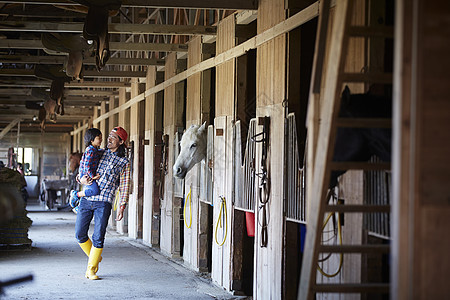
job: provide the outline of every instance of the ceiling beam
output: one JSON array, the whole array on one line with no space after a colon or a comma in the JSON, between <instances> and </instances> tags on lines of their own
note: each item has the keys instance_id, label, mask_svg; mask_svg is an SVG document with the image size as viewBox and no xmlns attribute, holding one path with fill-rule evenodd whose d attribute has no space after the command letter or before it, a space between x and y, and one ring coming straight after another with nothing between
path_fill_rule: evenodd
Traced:
<instances>
[{"instance_id":1,"label":"ceiling beam","mask_svg":"<svg viewBox=\"0 0 450 300\"><path fill-rule=\"evenodd\" d=\"M58 114L57 118L61 117L62 118L67 116L68 117L85 117L92 116L94 111L90 108L80 108L78 107L74 108L70 107L64 108L65 112L64 116L59 116ZM28 109L24 107L17 107L13 108L8 108L4 109L0 108L0 114L3 119L3 115L16 115L16 117L22 115L32 114L33 115L38 113L38 110Z\"/></svg>"},{"instance_id":2,"label":"ceiling beam","mask_svg":"<svg viewBox=\"0 0 450 300\"><path fill-rule=\"evenodd\" d=\"M77 97L78 98L72 97L65 97L64 102L65 107L74 106L83 106L90 107L99 105L103 101L108 101L108 99L96 97L95 98ZM22 96L17 98L11 99L0 99L0 106L5 106L3 107L10 106L18 107L22 106L25 107L26 101L41 102L44 100L27 97Z\"/></svg>"},{"instance_id":3,"label":"ceiling beam","mask_svg":"<svg viewBox=\"0 0 450 300\"><path fill-rule=\"evenodd\" d=\"M157 8L155 7L164 8L194 8L217 9L242 9L257 10L258 1L254 0L224 0L220 1L218 0L214 1L196 0L126 0L122 0L122 7L150 7ZM70 5L77 5L69 0L9 0L11 1L1 0L0 3L36 4L47 4Z\"/></svg>"},{"instance_id":4,"label":"ceiling beam","mask_svg":"<svg viewBox=\"0 0 450 300\"><path fill-rule=\"evenodd\" d=\"M146 78L146 72L138 71L105 71L103 70L99 72L95 70L84 70L83 73L84 78L92 78L96 77L109 78ZM33 69L0 69L0 76L35 76Z\"/></svg>"},{"instance_id":5,"label":"ceiling beam","mask_svg":"<svg viewBox=\"0 0 450 300\"><path fill-rule=\"evenodd\" d=\"M115 51L152 51L175 52L188 52L188 46L184 44L157 43L136 43L114 42L109 43L110 50ZM10 39L4 39L0 41L0 48L8 49L12 48L17 49L46 49L43 45L41 40L32 40ZM62 55L66 55L68 53L58 52Z\"/></svg>"},{"instance_id":6,"label":"ceiling beam","mask_svg":"<svg viewBox=\"0 0 450 300\"><path fill-rule=\"evenodd\" d=\"M0 62L5 63L13 63L36 64L64 64L66 57L64 56L32 56L10 55L0 55ZM107 62L108 65L154 65L161 66L165 64L165 59L143 58L110 58ZM91 57L83 58L83 64L90 65L95 65L95 58Z\"/></svg>"},{"instance_id":7,"label":"ceiling beam","mask_svg":"<svg viewBox=\"0 0 450 300\"><path fill-rule=\"evenodd\" d=\"M124 87L126 88L131 86L131 84L126 82L112 81L88 81L78 82L74 81L65 84L65 88L103 88L101 89L109 88L114 89ZM38 88L40 87L45 88L49 88L51 84L51 81L43 80L22 80L16 81L4 80L0 80L0 88L11 88L15 87L20 88L26 87L28 88L33 87Z\"/></svg>"},{"instance_id":8,"label":"ceiling beam","mask_svg":"<svg viewBox=\"0 0 450 300\"><path fill-rule=\"evenodd\" d=\"M177 25L153 24L127 24L114 23L109 24L108 31L111 34L148 34L193 35L216 35L216 26ZM0 23L0 31L7 32L58 32L79 33L83 33L83 23L44 22L3 21L2 21Z\"/></svg>"}]
</instances>

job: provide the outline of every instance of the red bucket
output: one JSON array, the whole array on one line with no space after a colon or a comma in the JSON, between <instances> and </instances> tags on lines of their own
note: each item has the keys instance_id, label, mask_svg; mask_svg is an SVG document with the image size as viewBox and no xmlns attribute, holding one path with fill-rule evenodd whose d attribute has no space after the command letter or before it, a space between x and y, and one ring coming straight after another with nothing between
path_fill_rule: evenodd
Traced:
<instances>
[{"instance_id":1,"label":"red bucket","mask_svg":"<svg viewBox=\"0 0 450 300\"><path fill-rule=\"evenodd\" d=\"M250 237L254 237L255 235L255 214L252 212L245 212L246 220L247 235Z\"/></svg>"}]
</instances>

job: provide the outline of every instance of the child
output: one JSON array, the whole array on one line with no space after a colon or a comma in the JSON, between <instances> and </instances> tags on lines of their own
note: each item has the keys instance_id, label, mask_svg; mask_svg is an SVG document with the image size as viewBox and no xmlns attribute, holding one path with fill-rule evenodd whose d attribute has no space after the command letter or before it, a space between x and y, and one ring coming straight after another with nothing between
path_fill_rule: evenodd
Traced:
<instances>
[{"instance_id":1,"label":"child","mask_svg":"<svg viewBox=\"0 0 450 300\"><path fill-rule=\"evenodd\" d=\"M93 179L92 184L90 185L86 185L82 191L77 192L75 189L70 192L71 199L70 200L70 204L76 214L77 213L80 198L86 196L94 196L99 194L99 188L97 183L95 180L99 179L100 175L96 175L96 170L101 156L104 150L100 150L99 148L102 142L102 134L100 130L96 128L91 128L86 131L84 138L86 148L84 153L80 162L79 171L79 177L86 175Z\"/></svg>"}]
</instances>

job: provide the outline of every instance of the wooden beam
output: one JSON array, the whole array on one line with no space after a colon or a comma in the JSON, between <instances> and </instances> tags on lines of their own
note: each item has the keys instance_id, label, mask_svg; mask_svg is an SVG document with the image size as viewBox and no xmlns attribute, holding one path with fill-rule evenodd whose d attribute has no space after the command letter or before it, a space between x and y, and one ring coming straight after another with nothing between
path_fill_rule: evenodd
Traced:
<instances>
[{"instance_id":1,"label":"wooden beam","mask_svg":"<svg viewBox=\"0 0 450 300\"><path fill-rule=\"evenodd\" d=\"M65 114L62 116L58 116L58 118L61 117L88 117L93 115L93 112L91 108L77 108L65 107ZM13 109L0 109L0 116L9 115L19 115L36 114L37 116L38 110L32 110L22 107L16 107Z\"/></svg>"},{"instance_id":2,"label":"wooden beam","mask_svg":"<svg viewBox=\"0 0 450 300\"><path fill-rule=\"evenodd\" d=\"M149 51L180 52L187 52L187 45L182 44L148 43L135 43L113 42L109 42L110 50L115 51ZM0 40L0 48L8 49L12 48L17 49L46 49L43 45L41 40L31 40L9 39ZM54 51L57 54L66 55L67 53ZM0 32L2 26L0 23Z\"/></svg>"},{"instance_id":3,"label":"wooden beam","mask_svg":"<svg viewBox=\"0 0 450 300\"><path fill-rule=\"evenodd\" d=\"M186 79L187 78L192 75L217 66L227 61L245 54L249 50L254 49L272 39L282 34L284 34L318 16L319 12L319 5L317 1L300 12L252 38L243 43L224 52L212 58L206 60L192 67L151 88L148 89L143 93L131 99L124 104L95 119L94 121L98 122L128 108L135 103L144 100L146 97L161 91L171 85Z\"/></svg>"},{"instance_id":4,"label":"wooden beam","mask_svg":"<svg viewBox=\"0 0 450 300\"><path fill-rule=\"evenodd\" d=\"M216 35L216 27L212 26L177 25L155 24L127 24L113 23L108 26L108 34L159 34L182 35ZM83 23L43 22L4 21L0 21L0 31L9 32L52 32L83 33Z\"/></svg>"},{"instance_id":5,"label":"wooden beam","mask_svg":"<svg viewBox=\"0 0 450 300\"><path fill-rule=\"evenodd\" d=\"M177 8L193 8L216 9L228 9L232 10L237 9L245 9L258 10L257 6L258 2L253 0L229 0L215 1L193 0L188 1L184 0L154 0L150 1L144 0L122 0L122 7L139 7L146 8L144 7ZM50 5L54 4L63 5L75 5L77 4L69 0L9 0L11 1L1 0L0 3L34 4L48 4Z\"/></svg>"},{"instance_id":6,"label":"wooden beam","mask_svg":"<svg viewBox=\"0 0 450 300\"><path fill-rule=\"evenodd\" d=\"M13 63L36 64L64 64L67 57L58 55L52 56L32 56L10 55L0 55L0 62L5 63ZM110 58L107 63L109 65L139 65L164 65L164 59L144 58ZM91 57L83 58L83 64L88 65L95 65L95 58Z\"/></svg>"},{"instance_id":7,"label":"wooden beam","mask_svg":"<svg viewBox=\"0 0 450 300\"><path fill-rule=\"evenodd\" d=\"M2 139L15 125L21 121L23 120L21 118L17 118L15 119L11 122L1 131L3 132L0 132L0 139Z\"/></svg>"},{"instance_id":8,"label":"wooden beam","mask_svg":"<svg viewBox=\"0 0 450 300\"><path fill-rule=\"evenodd\" d=\"M83 73L84 78L102 77L105 78L132 78L136 77L141 78L145 78L145 72L137 71L103 71L103 70L99 72L95 70L88 70ZM0 76L35 76L33 69L0 69Z\"/></svg>"},{"instance_id":9,"label":"wooden beam","mask_svg":"<svg viewBox=\"0 0 450 300\"><path fill-rule=\"evenodd\" d=\"M103 88L101 89L109 88L114 89L122 87L129 87L130 85L129 83L120 81L110 81L106 82L100 81L88 81L78 82L74 81L65 84L65 88ZM0 88L6 87L7 88L19 87L21 88L25 87L30 88L32 87L37 88L41 87L46 88L50 87L52 81L42 80L34 80L36 81L28 80L23 80L12 82L9 80L0 80ZM4 91L1 88L0 91Z\"/></svg>"}]
</instances>

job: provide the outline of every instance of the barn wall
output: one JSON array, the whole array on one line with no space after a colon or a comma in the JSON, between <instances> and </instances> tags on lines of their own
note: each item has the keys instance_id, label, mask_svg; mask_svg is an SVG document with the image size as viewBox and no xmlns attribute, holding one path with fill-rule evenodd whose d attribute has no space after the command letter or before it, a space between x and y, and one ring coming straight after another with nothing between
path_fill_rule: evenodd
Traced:
<instances>
[{"instance_id":1,"label":"barn wall","mask_svg":"<svg viewBox=\"0 0 450 300\"><path fill-rule=\"evenodd\" d=\"M144 177L143 170L143 148L142 143L144 132L145 110L145 102L141 101L132 105L130 109L130 131L128 131L129 136L127 144L129 145L133 144L133 150L132 173L131 175L132 181L131 193L128 207L129 219L129 225L128 232L130 237L135 238L142 238L143 206L143 181ZM137 78L131 79L131 98L133 98L140 94L139 85Z\"/></svg>"},{"instance_id":2,"label":"barn wall","mask_svg":"<svg viewBox=\"0 0 450 300\"><path fill-rule=\"evenodd\" d=\"M174 135L178 128L183 128L183 122L182 118L183 110L183 82L168 86L164 91L164 115L163 119L164 133L169 136L169 145L167 171L164 183L164 199L161 204L161 235L160 246L162 251L170 256L175 255L180 255L180 227L179 221L181 209L181 198L174 197L173 192L173 174L172 167L174 163ZM172 53L167 56L165 68L165 80L175 76L179 67L177 62L176 53Z\"/></svg>"},{"instance_id":3,"label":"barn wall","mask_svg":"<svg viewBox=\"0 0 450 300\"><path fill-rule=\"evenodd\" d=\"M285 90L286 82L286 35L284 34L271 40L257 48L257 104L256 111L257 117L270 116L269 149L267 163L270 191L269 201L267 207L270 218L268 225L268 242L267 247L260 247L261 241L261 228L258 224L255 229L255 262L253 295L255 299L280 299L282 294L282 263L283 229L283 162L284 110L282 103L286 96ZM260 2L258 11L257 30L259 34L285 19L284 0L273 1L264 0ZM260 169L261 144L257 146L257 173ZM255 220L256 224L261 223L261 214L256 211ZM262 132L262 126L257 126L257 133ZM259 199L255 200L259 203Z\"/></svg>"},{"instance_id":4,"label":"barn wall","mask_svg":"<svg viewBox=\"0 0 450 300\"><path fill-rule=\"evenodd\" d=\"M450 167L450 158L448 154L450 150L450 104L448 97L450 90L450 79L448 54L450 50L448 35L450 12L450 3L445 1L407 1L397 1L396 14L394 94L394 114L393 217L392 286L391 299L446 299L450 293L448 278L450 243L447 237L450 224Z\"/></svg>"},{"instance_id":5,"label":"barn wall","mask_svg":"<svg viewBox=\"0 0 450 300\"><path fill-rule=\"evenodd\" d=\"M185 263L195 270L199 268L198 262L199 232L199 182L200 174L199 170L200 164L196 164L187 174L185 180L185 202L186 208L184 209L185 213L184 217L187 224L191 224L190 228L184 225L184 243L183 258ZM197 125L201 123L201 72L190 76L187 80L187 92L186 115L186 129L193 125ZM188 57L187 62L188 68L202 62L202 42L201 37L194 37L188 44ZM186 198L190 190L191 197L190 206Z\"/></svg>"},{"instance_id":6,"label":"barn wall","mask_svg":"<svg viewBox=\"0 0 450 300\"><path fill-rule=\"evenodd\" d=\"M123 128L129 133L130 128L129 126L129 109L125 110L123 110L119 112L118 117L118 126L124 127ZM118 233L124 234L128 232L128 207L124 212L124 216L122 220L117 222L116 223L116 229ZM120 88L119 91L119 101L118 105L120 106L124 104L128 101L129 97L127 92L125 88ZM111 215L111 219L117 215L117 211L113 211Z\"/></svg>"},{"instance_id":7,"label":"barn wall","mask_svg":"<svg viewBox=\"0 0 450 300\"><path fill-rule=\"evenodd\" d=\"M234 111L235 95L235 58L216 67L216 109L214 147L213 190L213 230L212 265L211 276L212 280L226 289L231 290L231 240L233 224L232 207L232 154L233 130L232 123ZM235 36L235 19L233 14L224 19L218 24L218 28L216 44L216 54L221 53L235 46L236 41ZM217 239L218 243L216 243L215 229L219 219L221 204L221 198L218 196L223 196L226 202L227 216L226 224L224 217L224 213L222 213L222 228L217 229ZM220 245L225 237L224 245Z\"/></svg>"},{"instance_id":8,"label":"barn wall","mask_svg":"<svg viewBox=\"0 0 450 300\"><path fill-rule=\"evenodd\" d=\"M157 131L161 131L162 128L158 128L158 124L161 124L162 116L158 115L158 106L163 103L157 103L158 99L156 93L146 97L145 102L145 135L144 158L145 165L144 172L144 189L143 212L143 242L151 246L159 245L159 220L160 216L159 201L159 193L155 193L160 189L156 179L156 175L159 165L156 163L157 157L156 153L161 153L161 146L156 147L155 145L161 143L161 133L159 133L159 139L156 138ZM147 69L146 84L146 90L156 85L156 66L149 66ZM156 204L158 209L153 209Z\"/></svg>"}]
</instances>

